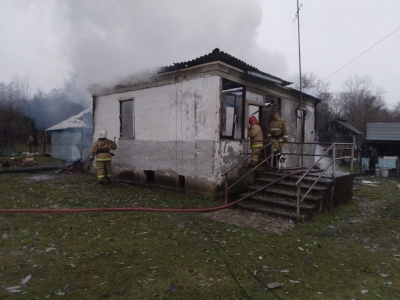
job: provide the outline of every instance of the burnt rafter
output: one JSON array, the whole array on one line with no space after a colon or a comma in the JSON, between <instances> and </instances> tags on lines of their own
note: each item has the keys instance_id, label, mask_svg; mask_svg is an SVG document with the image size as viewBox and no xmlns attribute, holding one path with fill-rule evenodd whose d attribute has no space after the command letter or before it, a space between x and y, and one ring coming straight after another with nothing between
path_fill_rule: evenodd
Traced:
<instances>
[{"instance_id":1,"label":"burnt rafter","mask_svg":"<svg viewBox=\"0 0 400 300\"><path fill-rule=\"evenodd\" d=\"M264 76L268 77L270 79L274 79L280 82L284 86L292 84L291 82L286 81L267 73L263 72L258 69L231 55L222 51L221 52L219 48L215 48L211 53L205 55L189 61L176 63L173 63L173 65L161 67L159 74L173 71L181 70L192 67L197 66L204 64L213 62L220 61L237 68L242 70L246 72L250 72L257 73Z\"/></svg>"}]
</instances>

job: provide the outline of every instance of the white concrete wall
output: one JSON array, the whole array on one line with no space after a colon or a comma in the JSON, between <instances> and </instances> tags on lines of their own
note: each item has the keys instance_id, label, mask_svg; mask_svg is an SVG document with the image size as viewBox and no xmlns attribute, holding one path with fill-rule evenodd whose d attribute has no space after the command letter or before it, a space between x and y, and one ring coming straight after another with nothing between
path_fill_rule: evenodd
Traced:
<instances>
[{"instance_id":1,"label":"white concrete wall","mask_svg":"<svg viewBox=\"0 0 400 300\"><path fill-rule=\"evenodd\" d=\"M75 160L81 158L81 152L83 151L82 144L82 133L79 129L73 130L66 129L64 130L51 131L52 143L52 156L61 159L66 160L70 159L71 160Z\"/></svg>"},{"instance_id":2,"label":"white concrete wall","mask_svg":"<svg viewBox=\"0 0 400 300\"><path fill-rule=\"evenodd\" d=\"M218 151L220 112L220 76L211 76L203 78L186 81L178 81L174 84L147 89L97 97L95 101L94 122L94 140L97 140L99 131L103 128L107 130L109 139L116 137L118 149L113 151L116 155L113 159L113 168L117 173L132 169L139 177L144 170L154 170L157 183L157 171L165 177L170 177L173 181L179 174L186 177L186 188L195 177L200 180L199 184L215 186L217 181L219 164ZM134 97L135 139L118 139L120 130L119 111L120 107L118 99L122 98Z\"/></svg>"},{"instance_id":3,"label":"white concrete wall","mask_svg":"<svg viewBox=\"0 0 400 300\"><path fill-rule=\"evenodd\" d=\"M296 140L300 141L301 127L301 120L296 117L296 108L299 107L299 103L286 99L282 99L282 118L286 120L286 122L288 129L289 142L296 142ZM308 110L307 116L305 122L305 142L315 142L315 110L313 106L305 105ZM284 152L299 153L299 149L297 148L295 144L286 144L285 147ZM303 153L308 154L315 154L315 145L303 145ZM296 156L292 155L288 155L287 166L293 167L297 165L297 160ZM309 167L314 163L314 157L308 156L303 156L303 165Z\"/></svg>"}]
</instances>

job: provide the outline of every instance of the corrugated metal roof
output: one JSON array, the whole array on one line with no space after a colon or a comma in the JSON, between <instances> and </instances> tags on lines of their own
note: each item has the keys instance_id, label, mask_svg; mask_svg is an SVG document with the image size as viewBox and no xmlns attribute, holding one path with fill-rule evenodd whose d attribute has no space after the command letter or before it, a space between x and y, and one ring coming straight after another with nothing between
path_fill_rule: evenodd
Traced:
<instances>
[{"instance_id":1,"label":"corrugated metal roof","mask_svg":"<svg viewBox=\"0 0 400 300\"><path fill-rule=\"evenodd\" d=\"M350 124L345 121L339 120L335 119L337 120L333 120L336 122L352 131L355 135L363 135L363 133Z\"/></svg>"},{"instance_id":2,"label":"corrugated metal roof","mask_svg":"<svg viewBox=\"0 0 400 300\"><path fill-rule=\"evenodd\" d=\"M204 64L217 61L220 61L237 68L247 72L253 73L257 73L263 76L262 78L268 80L279 83L284 86L292 84L292 83L284 80L277 77L261 71L254 67L249 65L235 57L216 48L210 53L192 60L184 62L176 63L170 66L162 67L159 73L163 73L173 71L180 70Z\"/></svg>"},{"instance_id":3,"label":"corrugated metal roof","mask_svg":"<svg viewBox=\"0 0 400 300\"><path fill-rule=\"evenodd\" d=\"M367 123L367 132L366 139L369 141L400 141L400 123Z\"/></svg>"},{"instance_id":4,"label":"corrugated metal roof","mask_svg":"<svg viewBox=\"0 0 400 300\"><path fill-rule=\"evenodd\" d=\"M47 131L58 130L70 128L92 128L92 124L87 124L85 121L89 114L92 115L92 108L89 108L80 113L61 122L45 130Z\"/></svg>"}]
</instances>

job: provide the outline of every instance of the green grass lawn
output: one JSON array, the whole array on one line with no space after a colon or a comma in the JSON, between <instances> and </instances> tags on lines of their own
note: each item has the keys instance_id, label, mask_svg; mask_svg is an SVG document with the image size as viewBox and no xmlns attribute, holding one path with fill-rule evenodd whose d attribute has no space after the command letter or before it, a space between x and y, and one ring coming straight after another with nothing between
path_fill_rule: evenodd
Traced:
<instances>
[{"instance_id":1,"label":"green grass lawn","mask_svg":"<svg viewBox=\"0 0 400 300\"><path fill-rule=\"evenodd\" d=\"M52 299L63 296L67 299L400 299L400 190L396 189L400 179L384 178L373 178L375 185L356 185L352 202L306 223L301 223L279 234L269 234L253 229L212 221L197 213L121 212L58 213L0 213L0 299ZM0 208L71 208L94 207L131 207L196 208L220 205L220 202L186 196L184 194L121 184L95 186L95 175L51 173L2 174L0 178ZM281 287L269 291L265 284L280 282Z\"/></svg>"}]
</instances>

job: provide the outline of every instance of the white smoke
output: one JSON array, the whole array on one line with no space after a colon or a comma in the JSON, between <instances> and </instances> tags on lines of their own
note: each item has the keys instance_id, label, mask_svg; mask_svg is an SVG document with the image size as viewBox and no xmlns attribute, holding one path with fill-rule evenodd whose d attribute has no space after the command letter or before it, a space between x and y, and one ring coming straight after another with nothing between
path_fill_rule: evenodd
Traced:
<instances>
[{"instance_id":1,"label":"white smoke","mask_svg":"<svg viewBox=\"0 0 400 300\"><path fill-rule=\"evenodd\" d=\"M331 162L332 160L332 156L330 156L326 155L318 162L317 167L323 170L326 169ZM324 147L320 145L316 145L315 152L315 162L319 160L321 157L326 151ZM335 174L340 174L344 173L340 170L339 161L337 160L334 162L335 166ZM333 170L333 162L329 167L325 173L326 174L332 174Z\"/></svg>"},{"instance_id":2,"label":"white smoke","mask_svg":"<svg viewBox=\"0 0 400 300\"><path fill-rule=\"evenodd\" d=\"M116 0L112 1L82 0L57 1L51 0L31 1L25 0L0 1L0 25L8 30L0 31L2 60L2 73L29 75L31 82L47 91L53 88L60 88L71 73L76 75L75 85L84 92L89 105L92 99L86 89L92 84L104 82L110 84L132 74L198 58L211 52L217 48L267 73L286 79L288 70L285 54L260 47L257 41L258 33L263 17L263 11L260 4L262 0L170 0L166 1L154 0ZM18 57L18 60L5 58L7 57ZM7 81L7 78L0 78L0 81Z\"/></svg>"},{"instance_id":3,"label":"white smoke","mask_svg":"<svg viewBox=\"0 0 400 300\"><path fill-rule=\"evenodd\" d=\"M122 77L146 70L194 59L211 52L216 47L263 71L276 76L285 76L288 69L284 55L260 48L256 41L258 28L262 20L262 11L258 0L241 1L237 0L207 0L203 1L185 0L171 0L167 1L149 0L133 1L129 0L107 1L85 0L70 0L64 2L56 9L59 15L57 27L62 28L60 37L70 64L79 76L83 88L87 88L90 84L102 82L116 82Z\"/></svg>"}]
</instances>

